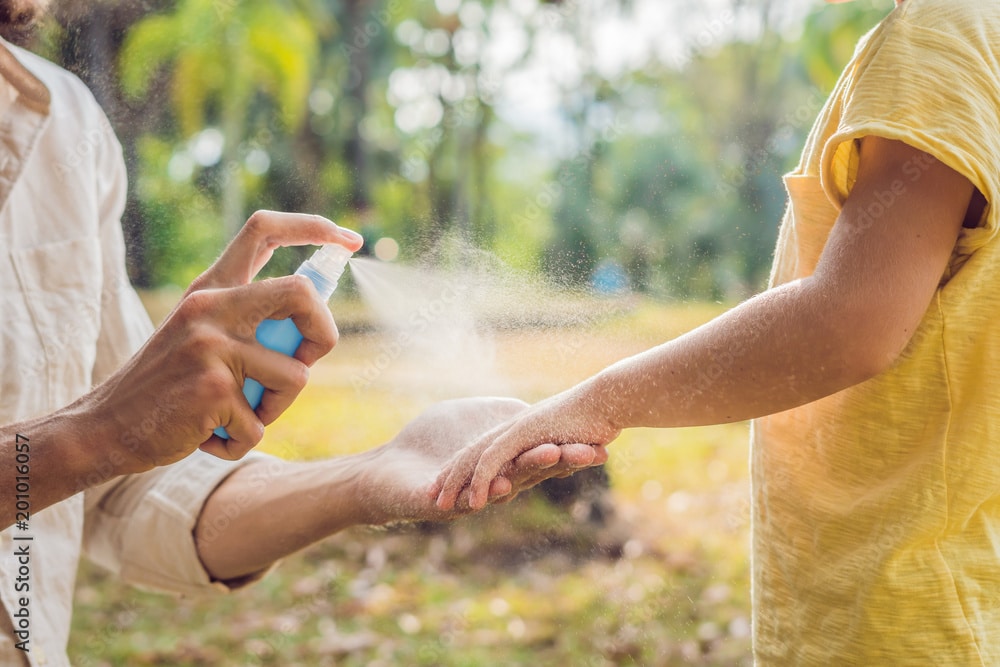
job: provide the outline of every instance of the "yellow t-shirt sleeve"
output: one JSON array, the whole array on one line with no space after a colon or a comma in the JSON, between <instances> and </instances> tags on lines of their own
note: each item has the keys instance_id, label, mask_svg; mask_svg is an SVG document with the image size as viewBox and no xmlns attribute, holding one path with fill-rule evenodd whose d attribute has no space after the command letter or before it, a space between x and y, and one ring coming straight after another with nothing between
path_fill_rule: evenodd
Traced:
<instances>
[{"instance_id":1,"label":"yellow t-shirt sleeve","mask_svg":"<svg viewBox=\"0 0 1000 667\"><path fill-rule=\"evenodd\" d=\"M994 203L1000 195L1000 71L991 56L993 49L985 40L997 31L984 30L983 21L994 20L979 11L975 3L946 0L908 0L870 38L839 91L839 120L836 131L824 144L819 172L827 195L835 204L842 205L854 184L858 159L858 139L871 135L902 141L931 155L967 177L983 193L990 205L979 227L963 230L956 247L956 255L969 255L994 237L1000 224ZM923 170L916 164L901 175L906 187L918 187Z\"/></svg>"}]
</instances>

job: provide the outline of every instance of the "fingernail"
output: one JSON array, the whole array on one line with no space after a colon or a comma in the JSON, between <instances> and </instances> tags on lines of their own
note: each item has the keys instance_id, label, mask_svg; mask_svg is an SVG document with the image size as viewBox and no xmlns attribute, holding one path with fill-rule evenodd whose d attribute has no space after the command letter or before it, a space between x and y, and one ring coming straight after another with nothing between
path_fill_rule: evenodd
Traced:
<instances>
[{"instance_id":1,"label":"fingernail","mask_svg":"<svg viewBox=\"0 0 1000 667\"><path fill-rule=\"evenodd\" d=\"M342 235L344 238L341 243L346 247L353 252L357 252L364 246L364 241L362 236L352 230L343 229L342 231L347 233Z\"/></svg>"},{"instance_id":2,"label":"fingernail","mask_svg":"<svg viewBox=\"0 0 1000 667\"><path fill-rule=\"evenodd\" d=\"M362 235L355 231L351 229L344 227L339 227L342 233L347 236L360 243L363 243L363 239Z\"/></svg>"}]
</instances>

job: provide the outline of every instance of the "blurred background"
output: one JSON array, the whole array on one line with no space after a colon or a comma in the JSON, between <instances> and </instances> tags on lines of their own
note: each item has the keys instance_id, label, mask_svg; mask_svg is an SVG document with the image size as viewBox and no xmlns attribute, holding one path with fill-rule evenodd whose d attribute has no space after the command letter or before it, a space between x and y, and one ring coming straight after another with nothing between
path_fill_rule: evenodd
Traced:
<instances>
[{"instance_id":1,"label":"blurred background","mask_svg":"<svg viewBox=\"0 0 1000 667\"><path fill-rule=\"evenodd\" d=\"M236 0L64 1L36 48L81 76L106 110L125 148L133 188L126 217L133 280L140 288L188 284L256 208L317 212L364 233L371 249L380 237L396 238L405 258L422 253L444 235L459 235L519 268L544 271L566 281L587 282L604 261L620 265L632 289L652 296L709 299L741 297L759 288L765 279L784 197L779 175L796 162L803 138L860 34L874 25L893 3L867 0L829 8L815 0L790 3L773 0Z\"/></svg>"},{"instance_id":2,"label":"blurred background","mask_svg":"<svg viewBox=\"0 0 1000 667\"><path fill-rule=\"evenodd\" d=\"M108 114L124 148L131 186L125 218L130 274L155 320L163 316L185 285L213 260L251 212L260 208L316 212L363 233L368 255L395 266L488 262L492 285L478 307L468 335L487 340L470 351L490 364L472 367L481 383L450 383L443 368L457 361L467 377L470 366L451 344L445 361L403 339L367 308L349 279L332 306L344 335L334 355L320 365L293 410L267 431L266 449L282 457L306 459L358 451L384 441L434 399L499 392L537 401L612 362L689 330L764 286L785 198L780 175L795 165L807 132L858 39L892 8L892 0L827 5L817 0L413 0L65 0L28 46L81 76ZM750 665L746 424L714 428L627 433L614 445L607 471L580 488L536 494L448 527L422 526L381 531L349 531L295 557L256 587L219 600L172 600L127 589L87 566L81 573L71 655L77 665ZM279 251L265 273L289 274L305 256L306 249ZM549 317L522 315L529 303ZM430 321L421 330L443 340ZM497 282L514 290L498 296Z\"/></svg>"}]
</instances>

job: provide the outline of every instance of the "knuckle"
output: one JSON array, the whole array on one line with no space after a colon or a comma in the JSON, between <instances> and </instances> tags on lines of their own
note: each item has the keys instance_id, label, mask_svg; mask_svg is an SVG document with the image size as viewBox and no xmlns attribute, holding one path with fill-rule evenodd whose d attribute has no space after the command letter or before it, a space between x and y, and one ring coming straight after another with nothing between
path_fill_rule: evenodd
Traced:
<instances>
[{"instance_id":1,"label":"knuckle","mask_svg":"<svg viewBox=\"0 0 1000 667\"><path fill-rule=\"evenodd\" d=\"M316 298L316 290L311 280L305 275L294 274L284 279L288 286L291 297L302 300L302 304L310 303Z\"/></svg>"},{"instance_id":2,"label":"knuckle","mask_svg":"<svg viewBox=\"0 0 1000 667\"><path fill-rule=\"evenodd\" d=\"M325 327L321 330L321 338L318 342L323 349L323 352L326 353L333 349L339 341L339 332L335 324L334 325L331 320L331 326Z\"/></svg>"},{"instance_id":3,"label":"knuckle","mask_svg":"<svg viewBox=\"0 0 1000 667\"><path fill-rule=\"evenodd\" d=\"M305 364L296 361L291 368L289 375L289 380L291 387L296 394L304 388L308 382L310 374L309 368Z\"/></svg>"},{"instance_id":4,"label":"knuckle","mask_svg":"<svg viewBox=\"0 0 1000 667\"><path fill-rule=\"evenodd\" d=\"M220 352L226 345L226 336L216 328L199 323L195 323L190 327L182 344L188 356L197 360L202 360L220 356Z\"/></svg>"},{"instance_id":5,"label":"knuckle","mask_svg":"<svg viewBox=\"0 0 1000 667\"><path fill-rule=\"evenodd\" d=\"M213 291L203 289L190 292L184 297L177 309L177 314L187 319L199 319L212 312L217 305L218 297Z\"/></svg>"},{"instance_id":6,"label":"knuckle","mask_svg":"<svg viewBox=\"0 0 1000 667\"><path fill-rule=\"evenodd\" d=\"M210 287L211 280L209 272L207 271L197 277L190 283L186 292L185 293L185 297Z\"/></svg>"},{"instance_id":7,"label":"knuckle","mask_svg":"<svg viewBox=\"0 0 1000 667\"><path fill-rule=\"evenodd\" d=\"M254 419L251 423L247 424L247 430L246 439L240 444L244 445L237 454L236 458L242 458L252 449L262 441L264 433L264 424L258 420Z\"/></svg>"},{"instance_id":8,"label":"knuckle","mask_svg":"<svg viewBox=\"0 0 1000 667\"><path fill-rule=\"evenodd\" d=\"M255 313L261 313L266 314L279 309L283 302L283 295L280 285L281 278L269 278L264 280L258 281L245 286L246 293L248 297L247 301L253 304L253 309Z\"/></svg>"},{"instance_id":9,"label":"knuckle","mask_svg":"<svg viewBox=\"0 0 1000 667\"><path fill-rule=\"evenodd\" d=\"M249 234L258 234L265 228L266 228L269 216L267 210L257 210L249 216L244 226L244 230Z\"/></svg>"},{"instance_id":10,"label":"knuckle","mask_svg":"<svg viewBox=\"0 0 1000 667\"><path fill-rule=\"evenodd\" d=\"M246 233L253 241L258 248L267 247L272 248L277 245L274 241L273 237L276 229L273 212L266 210L256 210L248 219L244 226L244 230L240 233Z\"/></svg>"},{"instance_id":11,"label":"knuckle","mask_svg":"<svg viewBox=\"0 0 1000 667\"><path fill-rule=\"evenodd\" d=\"M205 406L214 405L229 398L235 387L234 378L227 373L216 371L210 371L205 373L199 378L198 385L198 391L201 399L200 403Z\"/></svg>"}]
</instances>

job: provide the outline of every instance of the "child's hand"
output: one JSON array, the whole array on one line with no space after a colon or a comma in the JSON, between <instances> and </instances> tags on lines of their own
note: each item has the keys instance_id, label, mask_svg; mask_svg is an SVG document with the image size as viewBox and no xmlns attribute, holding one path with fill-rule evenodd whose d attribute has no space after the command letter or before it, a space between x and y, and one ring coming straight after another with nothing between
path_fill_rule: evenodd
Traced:
<instances>
[{"instance_id":1,"label":"child's hand","mask_svg":"<svg viewBox=\"0 0 1000 667\"><path fill-rule=\"evenodd\" d=\"M528 409L528 405L518 400L482 397L445 401L432 406L404 427L391 441L376 449L357 455L360 505L359 523L378 525L402 521L447 521L469 513L468 490L463 491L452 507L442 509L435 502L436 494L429 494L428 489L444 466L468 445L477 441L481 434L509 420ZM584 468L605 463L608 454L604 448L581 444L556 445L546 444L526 451L504 470L504 476L494 478L487 488L488 503L506 503L520 492L552 477L564 477Z\"/></svg>"},{"instance_id":2,"label":"child's hand","mask_svg":"<svg viewBox=\"0 0 1000 667\"><path fill-rule=\"evenodd\" d=\"M453 457L443 469L429 492L437 497L437 506L444 510L450 510L465 487L469 486L469 507L476 510L486 505L491 485L498 476L502 476L519 455L540 445L582 443L602 448L617 437L620 431L598 415L598 411L588 407L579 390L575 389L537 404L525 412L494 428Z\"/></svg>"}]
</instances>

